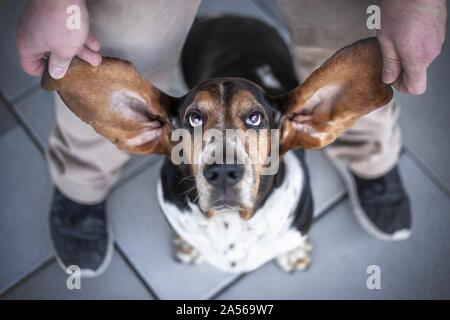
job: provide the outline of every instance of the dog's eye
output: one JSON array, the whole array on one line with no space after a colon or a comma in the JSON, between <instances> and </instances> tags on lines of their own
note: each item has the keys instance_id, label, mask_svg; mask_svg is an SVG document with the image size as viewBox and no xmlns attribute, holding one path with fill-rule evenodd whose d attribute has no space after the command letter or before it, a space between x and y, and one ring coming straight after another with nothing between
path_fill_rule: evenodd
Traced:
<instances>
[{"instance_id":1,"label":"dog's eye","mask_svg":"<svg viewBox=\"0 0 450 320\"><path fill-rule=\"evenodd\" d=\"M261 123L263 116L261 112L257 111L252 111L248 116L246 120L246 123L251 126L259 126Z\"/></svg>"},{"instance_id":2,"label":"dog's eye","mask_svg":"<svg viewBox=\"0 0 450 320\"><path fill-rule=\"evenodd\" d=\"M193 127L201 126L203 123L201 114L197 111L191 111L187 116L187 117L189 121L190 126Z\"/></svg>"}]
</instances>

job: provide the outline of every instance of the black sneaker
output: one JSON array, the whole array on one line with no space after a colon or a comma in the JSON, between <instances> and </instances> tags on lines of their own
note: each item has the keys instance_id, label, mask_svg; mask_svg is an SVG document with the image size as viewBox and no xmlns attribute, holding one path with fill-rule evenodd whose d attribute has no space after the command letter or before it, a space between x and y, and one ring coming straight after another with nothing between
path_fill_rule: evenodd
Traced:
<instances>
[{"instance_id":1,"label":"black sneaker","mask_svg":"<svg viewBox=\"0 0 450 320\"><path fill-rule=\"evenodd\" d=\"M65 271L69 266L74 265L80 268L82 277L94 277L100 275L108 266L112 256L113 248L112 238L109 224L106 217L105 206L104 202L97 205L83 205L69 200L56 189L55 190L50 217L50 232L57 259Z\"/></svg>"},{"instance_id":2,"label":"black sneaker","mask_svg":"<svg viewBox=\"0 0 450 320\"><path fill-rule=\"evenodd\" d=\"M361 225L368 233L381 240L393 241L404 240L410 236L412 219L411 218L410 203L401 181L398 169L396 166L384 176L374 179L363 179L350 172L350 170L339 161L332 160L344 180L355 215Z\"/></svg>"}]
</instances>

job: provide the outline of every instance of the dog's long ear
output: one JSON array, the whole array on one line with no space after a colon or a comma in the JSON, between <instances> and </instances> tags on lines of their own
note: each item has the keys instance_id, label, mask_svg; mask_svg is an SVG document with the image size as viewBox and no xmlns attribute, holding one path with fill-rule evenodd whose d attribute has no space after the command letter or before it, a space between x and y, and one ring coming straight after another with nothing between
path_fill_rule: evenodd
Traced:
<instances>
[{"instance_id":1,"label":"dog's long ear","mask_svg":"<svg viewBox=\"0 0 450 320\"><path fill-rule=\"evenodd\" d=\"M61 80L56 80L50 77L48 72L44 73L42 81L42 87L47 90L56 90L69 108L81 119L92 126L97 132L116 144L119 149L138 154L159 153L168 153L170 128L169 129L168 109L175 99L163 93L141 77L132 64L119 59L104 57L101 64L96 68L77 58L73 60L65 76Z\"/></svg>"},{"instance_id":2,"label":"dog's long ear","mask_svg":"<svg viewBox=\"0 0 450 320\"><path fill-rule=\"evenodd\" d=\"M284 111L282 127L281 152L283 153L290 149L299 147L308 148L321 148L331 143L346 129L353 125L358 118L388 103L391 99L393 94L390 86L383 83L381 75L382 69L382 57L378 42L374 37L369 39L362 40L340 50L315 71L298 87L282 97L278 97L278 103Z\"/></svg>"}]
</instances>

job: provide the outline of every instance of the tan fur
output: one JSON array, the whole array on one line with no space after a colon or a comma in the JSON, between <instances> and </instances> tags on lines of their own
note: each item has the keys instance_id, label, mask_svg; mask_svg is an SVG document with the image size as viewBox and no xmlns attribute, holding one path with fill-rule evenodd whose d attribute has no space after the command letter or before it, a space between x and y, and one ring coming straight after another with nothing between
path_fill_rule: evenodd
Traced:
<instances>
[{"instance_id":1,"label":"tan fur","mask_svg":"<svg viewBox=\"0 0 450 320\"><path fill-rule=\"evenodd\" d=\"M78 58L73 59L69 69L64 78L58 80L52 79L46 71L43 76L42 87L47 90L57 90L66 105L81 119L94 127L97 132L113 142L121 149L134 153L142 154L155 153L168 153L170 149L170 143L166 136L168 120L165 108L160 102L168 99L167 96L140 76L131 63L119 59L104 57L100 66L94 67ZM116 112L111 111L110 102L112 93L120 90L127 90L138 93L147 103L149 115L152 121L140 122L126 119ZM129 145L126 141L138 135L144 130L155 130L160 139L153 140L143 145Z\"/></svg>"},{"instance_id":2,"label":"tan fur","mask_svg":"<svg viewBox=\"0 0 450 320\"><path fill-rule=\"evenodd\" d=\"M219 93L212 87L205 91L205 89L198 91L194 98L192 104L186 108L186 113L193 109L197 109L203 113L208 115L206 120L203 124L203 129L204 131L210 128L213 128L217 126L217 123L221 121L220 116L223 112L223 107L220 102L220 98Z\"/></svg>"},{"instance_id":3,"label":"tan fur","mask_svg":"<svg viewBox=\"0 0 450 320\"><path fill-rule=\"evenodd\" d=\"M250 112L257 109L267 118L267 116L263 107L257 108L260 104L254 96L249 92L245 90L237 90L231 99L230 109L227 115L229 118L229 122L233 124L233 128L240 129L245 132L247 128L245 121L243 121ZM262 133L258 132L257 141L257 154L251 156L256 156L258 159L252 159L252 164L249 165L253 171L254 179L250 192L253 205L257 203L261 172L266 161L270 153L270 134L267 130L267 134L262 137ZM243 208L239 211L241 217L246 220L250 219L254 215L255 207ZM237 135L238 138L243 146L246 153L250 154L251 145L250 147L251 140L244 135Z\"/></svg>"},{"instance_id":4,"label":"tan fur","mask_svg":"<svg viewBox=\"0 0 450 320\"><path fill-rule=\"evenodd\" d=\"M295 89L288 93L290 104L285 117L281 147L283 153L291 149L300 147L307 148L322 148L332 142L346 129L353 125L355 121L364 115L388 103L391 99L393 94L391 86L383 83L381 79L382 65L382 57L378 42L375 38L360 41L339 51L308 77L305 82ZM306 103L319 89L330 85L336 85L341 88L341 92L333 98L331 108L314 108L312 112L303 110ZM311 131L324 134L319 137L311 135Z\"/></svg>"}]
</instances>

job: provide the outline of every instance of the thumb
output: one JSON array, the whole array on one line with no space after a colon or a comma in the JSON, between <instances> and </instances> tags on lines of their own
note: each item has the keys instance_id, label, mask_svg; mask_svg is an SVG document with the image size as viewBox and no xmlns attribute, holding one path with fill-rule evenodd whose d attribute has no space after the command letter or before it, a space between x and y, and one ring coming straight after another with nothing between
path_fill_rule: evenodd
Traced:
<instances>
[{"instance_id":1,"label":"thumb","mask_svg":"<svg viewBox=\"0 0 450 320\"><path fill-rule=\"evenodd\" d=\"M393 43L389 40L383 40L385 41L380 41L380 45L383 57L383 64L382 81L387 84L391 84L396 81L399 77L401 72L401 66L400 59L398 55L397 51Z\"/></svg>"},{"instance_id":2,"label":"thumb","mask_svg":"<svg viewBox=\"0 0 450 320\"><path fill-rule=\"evenodd\" d=\"M420 95L424 93L426 89L427 79L427 67L423 66L419 64L405 64L404 72L403 77L404 83L407 89L408 93L415 95Z\"/></svg>"},{"instance_id":3,"label":"thumb","mask_svg":"<svg viewBox=\"0 0 450 320\"><path fill-rule=\"evenodd\" d=\"M61 57L55 53L51 53L49 60L49 66L48 64L49 72L50 76L55 79L61 79L65 74L66 73L71 61L73 57L69 58L69 59Z\"/></svg>"}]
</instances>

